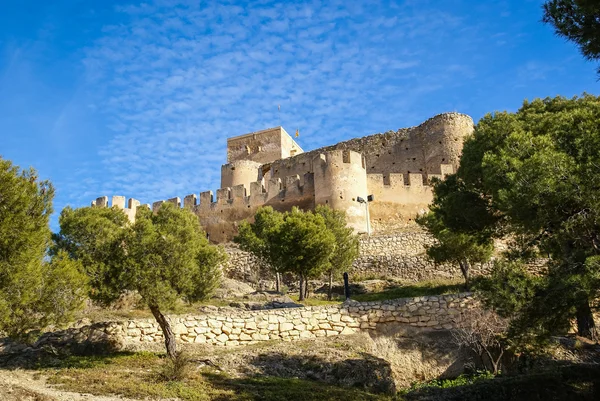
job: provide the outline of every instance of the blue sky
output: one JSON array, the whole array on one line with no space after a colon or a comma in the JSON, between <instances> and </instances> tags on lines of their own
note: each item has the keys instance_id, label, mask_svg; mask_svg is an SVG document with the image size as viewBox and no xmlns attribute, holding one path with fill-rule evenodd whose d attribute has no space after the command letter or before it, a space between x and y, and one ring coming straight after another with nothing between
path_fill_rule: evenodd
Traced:
<instances>
[{"instance_id":1,"label":"blue sky","mask_svg":"<svg viewBox=\"0 0 600 401\"><path fill-rule=\"evenodd\" d=\"M415 125L440 112L457 111L471 115L476 121L489 111L517 109L524 99L559 95L572 96L585 92L600 93L594 64L584 61L575 46L554 35L551 27L541 24L541 1L516 0L475 2L466 0L348 1L196 1L162 0L133 1L85 0L3 0L0 22L0 154L23 167L32 166L57 186L55 207L59 212L65 205L84 206L100 195L123 195L147 202L219 188L220 165L225 162L226 138L282 124L290 133L300 128L299 144L308 150L350 138Z\"/></svg>"}]
</instances>

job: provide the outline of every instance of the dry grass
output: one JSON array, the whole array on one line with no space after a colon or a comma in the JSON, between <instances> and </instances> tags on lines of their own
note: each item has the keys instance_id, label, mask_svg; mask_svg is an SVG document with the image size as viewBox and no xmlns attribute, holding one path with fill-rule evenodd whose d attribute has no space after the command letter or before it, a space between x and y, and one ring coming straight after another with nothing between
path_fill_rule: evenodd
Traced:
<instances>
[{"instance_id":1,"label":"dry grass","mask_svg":"<svg viewBox=\"0 0 600 401\"><path fill-rule=\"evenodd\" d=\"M378 357L385 359L390 363L393 373L394 380L398 389L409 387L414 383L420 381L428 381L445 375L452 364L455 358L448 358L446 354L441 359L434 358L425 351L424 346L415 343L411 344L401 343L397 338L382 336L370 340L368 344L368 351Z\"/></svg>"}]
</instances>

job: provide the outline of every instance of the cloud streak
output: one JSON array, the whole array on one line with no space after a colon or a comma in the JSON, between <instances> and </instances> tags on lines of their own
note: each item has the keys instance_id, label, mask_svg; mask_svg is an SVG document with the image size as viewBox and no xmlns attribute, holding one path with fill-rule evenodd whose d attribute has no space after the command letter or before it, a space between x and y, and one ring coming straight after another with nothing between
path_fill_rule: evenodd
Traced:
<instances>
[{"instance_id":1,"label":"cloud streak","mask_svg":"<svg viewBox=\"0 0 600 401\"><path fill-rule=\"evenodd\" d=\"M93 93L94 106L107 122L108 139L99 151L101 165L94 174L82 172L83 194L124 194L147 202L217 188L219 184L220 165L225 162L225 138L283 124L291 133L299 127L301 145L308 150L353 137L419 123L431 115L455 108L434 103L435 94L441 90L459 86L462 78L473 77L473 70L463 61L479 40L476 25L468 25L463 17L409 1L401 7L391 7L382 2L312 1L278 3L270 1L252 2L252 6L211 2L154 0L147 3L117 8L125 23L104 27L102 36L86 52L84 62L88 90Z\"/></svg>"}]
</instances>

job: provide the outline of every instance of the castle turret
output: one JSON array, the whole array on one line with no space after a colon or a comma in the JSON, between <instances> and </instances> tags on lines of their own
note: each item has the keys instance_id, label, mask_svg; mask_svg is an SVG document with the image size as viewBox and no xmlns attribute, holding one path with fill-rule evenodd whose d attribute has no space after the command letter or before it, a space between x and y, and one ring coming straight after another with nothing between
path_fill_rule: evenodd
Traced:
<instances>
[{"instance_id":1,"label":"castle turret","mask_svg":"<svg viewBox=\"0 0 600 401\"><path fill-rule=\"evenodd\" d=\"M221 188L233 187L237 185L244 185L244 186L249 194L250 188L250 184L259 180L263 177L259 177L259 173L261 165L260 163L249 160L238 160L221 166Z\"/></svg>"},{"instance_id":2,"label":"castle turret","mask_svg":"<svg viewBox=\"0 0 600 401\"><path fill-rule=\"evenodd\" d=\"M358 202L358 196L367 200L367 176L362 155L356 152L344 150L335 150L317 155L313 160L315 195L315 205L327 205L336 210L345 210L348 225L354 228L356 232L367 232L367 226L366 209L365 204Z\"/></svg>"}]
</instances>

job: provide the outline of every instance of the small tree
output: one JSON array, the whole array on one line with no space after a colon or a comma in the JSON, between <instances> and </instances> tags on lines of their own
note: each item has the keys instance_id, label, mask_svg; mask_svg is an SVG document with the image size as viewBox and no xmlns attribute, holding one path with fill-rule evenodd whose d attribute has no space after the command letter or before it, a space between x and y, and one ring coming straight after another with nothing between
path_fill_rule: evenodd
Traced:
<instances>
[{"instance_id":1,"label":"small tree","mask_svg":"<svg viewBox=\"0 0 600 401\"><path fill-rule=\"evenodd\" d=\"M238 243L241 249L254 255L266 266L274 272L276 279L276 291L280 293L281 287L281 279L282 267L279 263L279 255L276 251L275 247L269 246L274 240L278 234L283 220L283 214L275 211L269 206L260 208L257 212L253 224L245 221L240 224L238 231L238 235L234 238L234 242Z\"/></svg>"},{"instance_id":2,"label":"small tree","mask_svg":"<svg viewBox=\"0 0 600 401\"><path fill-rule=\"evenodd\" d=\"M466 348L474 352L478 357L483 367L494 374L498 374L501 366L501 361L506 349L506 344L504 340L508 325L507 320L503 318L491 311L479 308L475 308L469 310L463 314L463 320L462 325L452 331L453 339L458 346Z\"/></svg>"},{"instance_id":3,"label":"small tree","mask_svg":"<svg viewBox=\"0 0 600 401\"><path fill-rule=\"evenodd\" d=\"M329 266L330 260L335 247L335 237L332 232L327 229L324 218L320 215L310 212L304 212L294 206L291 212L285 214L283 222L280 226L279 235L274 238L272 244L274 246L283 270L297 274L299 278L299 301L305 300L305 286L310 278L316 277L323 273Z\"/></svg>"},{"instance_id":4,"label":"small tree","mask_svg":"<svg viewBox=\"0 0 600 401\"><path fill-rule=\"evenodd\" d=\"M72 319L74 312L81 309L86 296L86 277L80 269L80 265L71 261L63 254L58 255L50 261L44 259L50 242L49 216L52 212L53 186L47 181L39 181L35 170L31 169L23 171L9 161L0 158L0 330L13 337L25 338L33 330L40 330L49 325L66 323Z\"/></svg>"},{"instance_id":5,"label":"small tree","mask_svg":"<svg viewBox=\"0 0 600 401\"><path fill-rule=\"evenodd\" d=\"M486 208L485 200L461 188L461 184L454 176L450 176L444 181L436 183L435 188L434 200L428 213L420 216L416 219L417 223L424 227L432 234L436 241L433 245L427 246L427 255L437 263L453 263L459 266L465 280L465 287L470 288L470 273L472 264L487 262L491 257L493 250L492 232L484 225L486 221L480 217L488 215L483 212Z\"/></svg>"},{"instance_id":6,"label":"small tree","mask_svg":"<svg viewBox=\"0 0 600 401\"><path fill-rule=\"evenodd\" d=\"M332 300L332 289L334 276L351 268L352 264L358 255L359 251L358 237L353 234L353 229L347 226L346 217L345 212L331 209L329 206L321 205L315 209L315 213L323 217L327 228L335 237L334 251L332 253L327 270L328 278L328 300Z\"/></svg>"},{"instance_id":7,"label":"small tree","mask_svg":"<svg viewBox=\"0 0 600 401\"><path fill-rule=\"evenodd\" d=\"M205 299L217 287L220 277L220 265L226 258L222 250L209 244L196 216L187 210L178 208L170 204L164 204L155 215L146 207L138 208L135 224L129 225L119 216L124 214L118 209L85 208L74 210L65 210L60 218L61 229L57 243L82 262L91 276L93 288L92 293L95 299L103 303L111 303L123 290L136 290L150 309L163 332L167 354L172 358L176 358L176 347L175 338L169 322L163 314L164 310L171 308L180 296L190 302Z\"/></svg>"}]
</instances>

